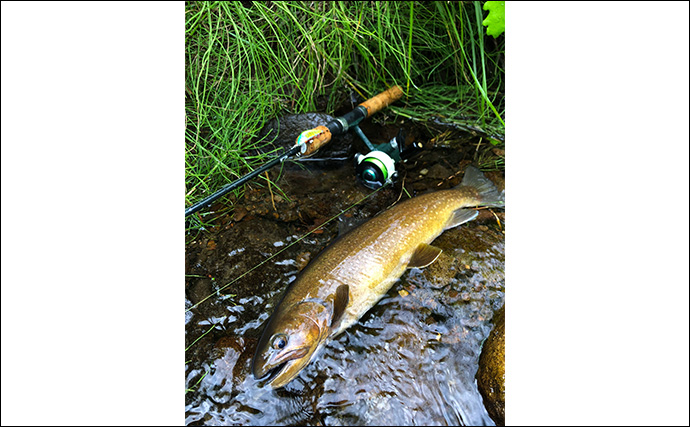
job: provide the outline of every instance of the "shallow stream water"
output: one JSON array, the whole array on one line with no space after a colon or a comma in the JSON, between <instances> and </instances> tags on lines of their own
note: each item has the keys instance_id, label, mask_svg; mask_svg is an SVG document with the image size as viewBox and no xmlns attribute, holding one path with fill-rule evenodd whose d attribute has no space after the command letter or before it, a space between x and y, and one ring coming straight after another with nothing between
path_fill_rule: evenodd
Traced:
<instances>
[{"instance_id":1,"label":"shallow stream water","mask_svg":"<svg viewBox=\"0 0 690 427\"><path fill-rule=\"evenodd\" d=\"M482 343L491 330L493 314L504 304L504 212L483 210L475 220L443 233L433 244L443 249L440 259L425 269L409 269L377 305L322 350L295 380L282 389L272 390L253 378L249 365L264 325L287 286L307 263L337 236L344 223L361 222L409 195L452 187L460 182L465 165L475 160L482 141L470 138L451 146L433 139L433 133L417 132L419 140L425 144L425 151L403 165L399 181L374 193L355 181L353 161L286 164L269 172L279 189L266 187L263 179L246 186L244 197L234 202L234 209L218 218L211 229L187 232L186 263L186 399L186 425L493 425L477 390L475 376ZM388 139L398 130L372 127L364 131L372 138ZM366 199L320 229L315 228L362 199ZM502 174L496 171L486 175L503 190ZM306 232L317 230L300 241Z\"/></svg>"}]
</instances>

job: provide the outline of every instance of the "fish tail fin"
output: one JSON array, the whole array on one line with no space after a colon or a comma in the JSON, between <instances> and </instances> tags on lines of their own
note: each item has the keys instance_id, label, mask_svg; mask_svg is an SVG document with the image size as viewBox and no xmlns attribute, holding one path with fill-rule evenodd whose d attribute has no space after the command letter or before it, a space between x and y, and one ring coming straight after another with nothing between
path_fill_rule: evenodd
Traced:
<instances>
[{"instance_id":1,"label":"fish tail fin","mask_svg":"<svg viewBox=\"0 0 690 427\"><path fill-rule=\"evenodd\" d=\"M464 176L460 186L466 186L475 188L478 192L481 199L481 205L489 207L504 207L505 203L505 196L504 191L499 192L494 184L477 168L471 165L466 168Z\"/></svg>"}]
</instances>

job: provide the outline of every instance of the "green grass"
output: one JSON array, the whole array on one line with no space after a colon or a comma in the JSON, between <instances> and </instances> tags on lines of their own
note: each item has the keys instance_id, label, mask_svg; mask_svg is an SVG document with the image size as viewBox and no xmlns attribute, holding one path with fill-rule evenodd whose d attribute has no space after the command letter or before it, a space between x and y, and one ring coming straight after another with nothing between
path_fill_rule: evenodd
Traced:
<instances>
[{"instance_id":1,"label":"green grass","mask_svg":"<svg viewBox=\"0 0 690 427\"><path fill-rule=\"evenodd\" d=\"M353 89L363 100L399 83L407 95L388 110L386 114L422 121L432 119L481 130L489 134L504 134L503 36L497 40L484 36L482 2L250 2L245 6L240 2L188 2L186 8L186 139L185 162L187 207L263 163L275 153L248 154L263 144L256 138L264 122L284 114L319 111L331 114L345 101Z\"/></svg>"},{"instance_id":2,"label":"green grass","mask_svg":"<svg viewBox=\"0 0 690 427\"><path fill-rule=\"evenodd\" d=\"M205 372L195 384L190 388L185 389L185 394L189 392L194 392L197 390L195 389L208 374L211 371L207 370Z\"/></svg>"}]
</instances>

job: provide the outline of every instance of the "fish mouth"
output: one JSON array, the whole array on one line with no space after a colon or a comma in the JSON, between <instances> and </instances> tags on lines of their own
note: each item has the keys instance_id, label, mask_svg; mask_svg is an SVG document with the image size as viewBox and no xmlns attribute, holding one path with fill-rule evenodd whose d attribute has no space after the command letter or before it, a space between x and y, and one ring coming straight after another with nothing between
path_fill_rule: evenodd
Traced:
<instances>
[{"instance_id":1,"label":"fish mouth","mask_svg":"<svg viewBox=\"0 0 690 427\"><path fill-rule=\"evenodd\" d=\"M269 369L261 380L268 384L272 383L272 381L276 379L284 369L287 366L288 362L283 362L285 363L280 364L273 368Z\"/></svg>"},{"instance_id":2,"label":"fish mouth","mask_svg":"<svg viewBox=\"0 0 690 427\"><path fill-rule=\"evenodd\" d=\"M260 376L255 375L256 378L275 389L285 386L296 377L302 369L309 362L310 358L302 356L297 358L287 360L270 368L265 367L261 369Z\"/></svg>"},{"instance_id":3,"label":"fish mouth","mask_svg":"<svg viewBox=\"0 0 690 427\"><path fill-rule=\"evenodd\" d=\"M271 373L275 373L276 371L280 371L285 368L287 364L291 364L301 359L309 354L309 347L302 347L277 356L272 356L267 359L263 357L258 352L255 356L253 363L253 374L257 379L261 379Z\"/></svg>"},{"instance_id":4,"label":"fish mouth","mask_svg":"<svg viewBox=\"0 0 690 427\"><path fill-rule=\"evenodd\" d=\"M257 379L264 385L270 385L271 388L275 389L280 388L284 386L293 379L297 376L298 372L292 373L288 373L288 367L294 360L292 361L287 361L265 371L264 375Z\"/></svg>"},{"instance_id":5,"label":"fish mouth","mask_svg":"<svg viewBox=\"0 0 690 427\"><path fill-rule=\"evenodd\" d=\"M283 362L270 368L265 367L267 366L257 367L256 364L253 368L253 374L256 379L260 381L270 381L274 379L287 365L288 361Z\"/></svg>"}]
</instances>

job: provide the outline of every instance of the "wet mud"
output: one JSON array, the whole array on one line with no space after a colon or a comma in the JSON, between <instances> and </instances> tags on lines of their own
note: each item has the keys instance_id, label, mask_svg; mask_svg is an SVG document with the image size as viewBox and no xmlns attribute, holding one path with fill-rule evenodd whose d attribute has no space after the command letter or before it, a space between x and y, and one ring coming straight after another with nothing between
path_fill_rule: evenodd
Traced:
<instances>
[{"instance_id":1,"label":"wet mud","mask_svg":"<svg viewBox=\"0 0 690 427\"><path fill-rule=\"evenodd\" d=\"M482 210L477 219L445 232L433 242L444 251L436 262L424 269L409 269L378 304L330 344L286 387L274 391L252 377L250 364L263 327L288 284L292 282L303 267L342 232L405 198L459 184L465 167L471 163L484 165L499 161L500 155L485 136L468 133L435 123L403 123L380 125L365 121L360 127L375 145L387 141L404 126L410 143L416 139L424 145L424 151L400 166L400 177L393 185L373 191L357 183L352 153L367 151L356 137L322 161L288 162L267 172L274 186L259 178L246 186L243 197L223 199L204 214L207 228L189 227L186 231L185 331L186 424L191 425L493 425L475 381L482 344L491 331L494 313L504 305L504 238L505 216L503 210ZM502 191L504 184L502 171L485 173Z\"/></svg>"}]
</instances>

